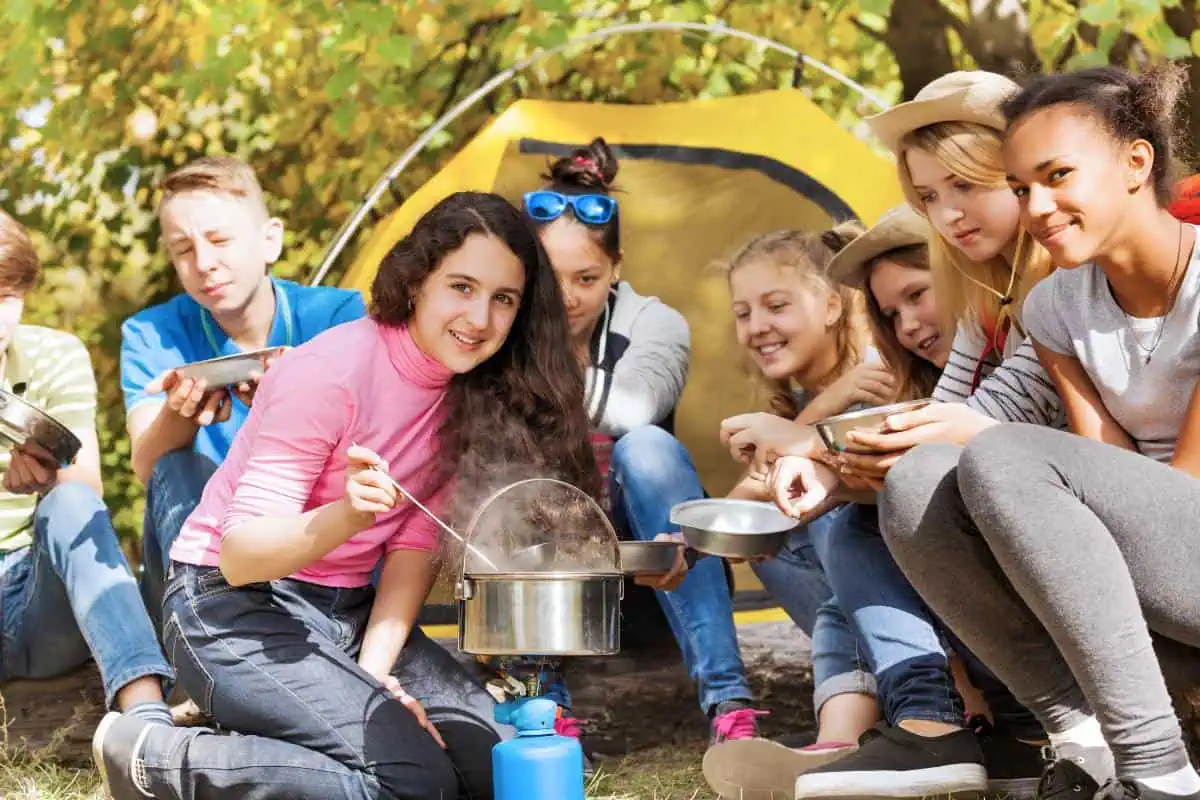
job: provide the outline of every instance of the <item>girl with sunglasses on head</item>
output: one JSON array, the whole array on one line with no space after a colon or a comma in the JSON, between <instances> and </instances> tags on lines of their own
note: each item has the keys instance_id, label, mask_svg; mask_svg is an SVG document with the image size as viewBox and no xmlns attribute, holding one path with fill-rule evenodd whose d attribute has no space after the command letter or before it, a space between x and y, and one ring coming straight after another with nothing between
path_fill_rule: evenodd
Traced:
<instances>
[{"instance_id":1,"label":"girl with sunglasses on head","mask_svg":"<svg viewBox=\"0 0 1200 800\"><path fill-rule=\"evenodd\" d=\"M670 509L680 502L705 497L699 477L686 448L672 435L675 411L683 393L689 363L690 335L684 316L655 298L641 296L622 277L620 210L612 189L619 162L602 138L552 163L545 188L525 195L525 212L534 225L562 288L570 330L570 346L584 372L586 409L592 425L592 443L606 492L605 503L621 536L647 541L679 529L668 521ZM729 588L722 562L713 558L700 560L674 592L655 592L692 677L697 682L700 705L710 720L713 743L756 735L757 716L738 647ZM668 585L648 575L638 581L662 590ZM559 683L556 700L569 706L568 695Z\"/></svg>"},{"instance_id":2,"label":"girl with sunglasses on head","mask_svg":"<svg viewBox=\"0 0 1200 800\"><path fill-rule=\"evenodd\" d=\"M405 798L412 800L483 800L492 796L491 747L512 730L495 724L493 700L452 655L417 629L415 621L438 571L442 544L436 524L399 496L391 475L428 506L466 511L497 465L521 464L597 493L594 459L587 445L582 381L570 354L561 294L535 235L519 210L497 195L462 191L439 202L386 255L373 282L371 317L339 326L288 352L263 378L248 420L175 542L164 600L164 646L188 695L232 737L204 728L178 729L112 713L98 727L92 749L112 797Z\"/></svg>"},{"instance_id":3,"label":"girl with sunglasses on head","mask_svg":"<svg viewBox=\"0 0 1200 800\"><path fill-rule=\"evenodd\" d=\"M1200 775L1191 767L1150 634L1189 647L1200 648L1200 541L1195 522L1200 510L1200 416L1196 388L1200 373L1200 260L1196 226L1175 219L1168 207L1176 105L1185 83L1185 68L1169 63L1139 77L1113 67L1040 78L1006 103L1005 165L1024 225L1044 244L1059 269L1026 299L1025 321L1043 365L1060 390L1073 434L1038 427L1010 426L983 431L963 449L947 445L919 447L891 471L885 496L889 543L922 593L958 634L976 649L1043 722L1059 756L1044 778L1042 796L1112 800L1200 798Z\"/></svg>"},{"instance_id":4,"label":"girl with sunglasses on head","mask_svg":"<svg viewBox=\"0 0 1200 800\"><path fill-rule=\"evenodd\" d=\"M1040 771L1040 746L1019 740L1040 738L1037 724L981 666L963 654L984 687L997 722L997 731L966 729L963 700L957 690L941 628L899 570L880 535L874 505L851 503L823 514L836 502L832 499L797 516L809 522L794 532L782 556L755 565L764 584L788 608L791 554L800 540L807 542L827 577L837 612L851 621L851 654L859 646L877 684L885 723L874 727L877 712L873 701L865 715L843 700L838 710L856 721L851 739L823 750L824 762L775 748L780 778L790 764L792 789L798 798L885 796L906 797L991 790L1030 797ZM882 253L906 246L909 261L921 257L926 228L913 212L899 208L863 237L834 230L821 236L786 233L759 238L733 260L730 278L740 339L764 376L778 388L776 408L802 424L861 407L891 403L899 395L896 377L870 346L859 290L837 285L831 275L863 274L868 263L879 273L871 289L881 291L884 305L873 299L880 316L887 307L889 315L923 294L899 261L879 259ZM930 312L936 308L927 302L915 319L906 307L904 329L909 347L924 358L945 361L947 347L938 347ZM814 669L846 646L825 635L820 616L814 638ZM730 774L742 762L768 765L769 745L746 745L725 770ZM774 498L760 476L756 485L745 485L749 497ZM903 390L912 394L917 373L907 360ZM896 337L892 324L891 341L898 352L909 354ZM787 788L781 780L770 789L777 794ZM831 491L838 481L825 469Z\"/></svg>"}]
</instances>

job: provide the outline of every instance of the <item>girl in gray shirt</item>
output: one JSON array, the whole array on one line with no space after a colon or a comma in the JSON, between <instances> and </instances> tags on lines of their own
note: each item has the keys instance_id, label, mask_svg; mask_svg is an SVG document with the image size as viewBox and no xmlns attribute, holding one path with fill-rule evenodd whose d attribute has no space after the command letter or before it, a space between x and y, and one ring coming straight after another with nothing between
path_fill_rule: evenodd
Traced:
<instances>
[{"instance_id":1,"label":"girl in gray shirt","mask_svg":"<svg viewBox=\"0 0 1200 800\"><path fill-rule=\"evenodd\" d=\"M1073 434L1027 425L998 425L976 436L964 449L936 444L914 450L889 473L881 510L891 552L926 601L1041 720L1059 758L1044 775L1040 796L1156 800L1200 797L1200 776L1191 765L1151 641L1150 631L1188 647L1200 647L1200 441L1200 414L1193 399L1200 368L1197 230L1169 214L1172 112L1183 85L1182 68L1171 64L1138 76L1110 67L1040 78L1006 104L1005 164L1026 226L1046 247L1060 269L1029 296L1024 314L1040 360L1059 390Z\"/></svg>"}]
</instances>

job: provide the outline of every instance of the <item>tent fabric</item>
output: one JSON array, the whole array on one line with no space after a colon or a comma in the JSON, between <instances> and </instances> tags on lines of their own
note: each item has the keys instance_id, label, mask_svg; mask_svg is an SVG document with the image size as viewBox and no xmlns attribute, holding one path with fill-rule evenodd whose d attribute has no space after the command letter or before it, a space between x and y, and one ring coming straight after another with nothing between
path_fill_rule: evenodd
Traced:
<instances>
[{"instance_id":1,"label":"tent fabric","mask_svg":"<svg viewBox=\"0 0 1200 800\"><path fill-rule=\"evenodd\" d=\"M853 215L869 224L902 200L893 165L826 115L798 90L779 90L715 100L643 106L521 100L492 121L436 174L369 232L342 284L367 292L379 261L422 215L447 194L461 190L495 191L517 204L523 192L539 187L551 159L602 135L621 159L617 183L625 256L622 274L642 294L656 295L686 315L692 332L692 364L676 430L692 454L709 493L724 493L737 478L738 467L721 448L716 435L721 418L761 406L736 345L726 283L709 268L756 234L783 228L819 230Z\"/></svg>"}]
</instances>

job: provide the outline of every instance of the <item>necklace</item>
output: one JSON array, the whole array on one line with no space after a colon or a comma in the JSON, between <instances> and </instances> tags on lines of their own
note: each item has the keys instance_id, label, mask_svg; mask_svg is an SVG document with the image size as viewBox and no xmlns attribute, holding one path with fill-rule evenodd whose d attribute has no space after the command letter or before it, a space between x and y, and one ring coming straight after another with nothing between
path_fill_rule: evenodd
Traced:
<instances>
[{"instance_id":1,"label":"necklace","mask_svg":"<svg viewBox=\"0 0 1200 800\"><path fill-rule=\"evenodd\" d=\"M1162 338L1165 328L1165 322L1174 304L1175 294L1178 288L1175 284L1183 261L1182 256L1182 245L1184 225L1180 222L1177 249L1177 259L1167 289L1167 303L1163 314L1159 320L1156 333L1153 341L1149 348L1143 346L1133 326L1132 318L1126 310L1118 304L1126 318L1128 330L1132 339L1139 350L1146 353L1144 364L1149 366L1153 355Z\"/></svg>"}]
</instances>

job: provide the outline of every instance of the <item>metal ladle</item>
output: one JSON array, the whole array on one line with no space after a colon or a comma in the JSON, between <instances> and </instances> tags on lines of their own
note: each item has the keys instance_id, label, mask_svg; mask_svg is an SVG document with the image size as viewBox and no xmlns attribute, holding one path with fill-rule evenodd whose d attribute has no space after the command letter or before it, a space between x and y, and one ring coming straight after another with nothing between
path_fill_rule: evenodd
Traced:
<instances>
[{"instance_id":1,"label":"metal ladle","mask_svg":"<svg viewBox=\"0 0 1200 800\"><path fill-rule=\"evenodd\" d=\"M470 544L467 540L424 505L404 487L383 469L382 464L376 463L372 468L386 476L396 490L439 526L444 531L448 533L461 543L477 557L493 570L498 570L498 567L477 548ZM352 446L356 446L352 441Z\"/></svg>"}]
</instances>

